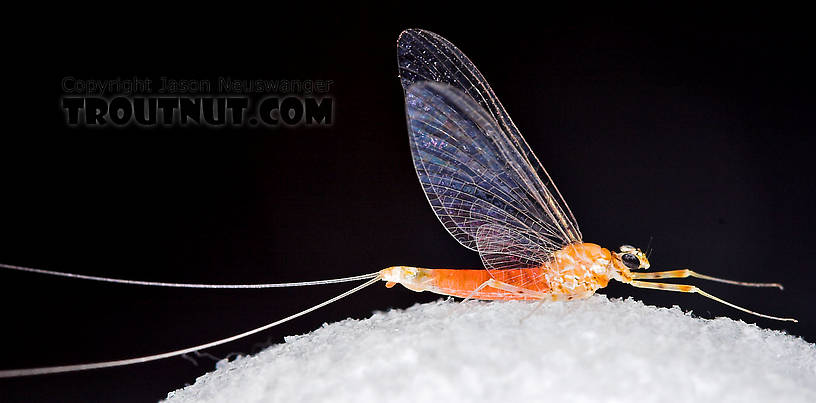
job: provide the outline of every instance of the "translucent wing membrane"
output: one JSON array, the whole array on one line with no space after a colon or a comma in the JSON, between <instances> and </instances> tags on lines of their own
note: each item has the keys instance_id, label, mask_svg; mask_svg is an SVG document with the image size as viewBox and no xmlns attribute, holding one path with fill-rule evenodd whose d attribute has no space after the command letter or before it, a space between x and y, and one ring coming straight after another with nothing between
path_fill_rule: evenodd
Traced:
<instances>
[{"instance_id":1,"label":"translucent wing membrane","mask_svg":"<svg viewBox=\"0 0 816 403\"><path fill-rule=\"evenodd\" d=\"M411 146L415 167L422 186L435 213L453 236L466 247L478 251L477 232L482 225L489 224L509 228L528 237L541 251L555 251L570 241L560 228L541 211L529 189L522 185L525 163L513 146L498 128L490 115L470 98L451 86L432 82L420 82L409 87L406 93L407 112L410 128Z\"/></svg>"},{"instance_id":2,"label":"translucent wing membrane","mask_svg":"<svg viewBox=\"0 0 816 403\"><path fill-rule=\"evenodd\" d=\"M513 182L509 184L519 189L513 204L526 214L538 220L540 225L553 229L561 245L581 241L581 234L575 218L548 174L530 148L482 75L469 59L450 42L438 35L427 31L412 29L402 32L398 41L398 58L400 77L407 96L411 86L424 81L428 81L446 84L460 92L459 96L468 100L470 109L474 110L492 125L493 132L481 134L495 144L500 153L486 156L479 155L483 150L470 148L458 150L463 154L474 160L494 159L490 161L508 172ZM460 229L444 216L438 216L446 227L465 247L474 249L475 230ZM418 158L417 153L418 147L413 143L416 135L412 133L412 141L415 163Z\"/></svg>"},{"instance_id":3,"label":"translucent wing membrane","mask_svg":"<svg viewBox=\"0 0 816 403\"><path fill-rule=\"evenodd\" d=\"M487 224L480 227L477 232L477 247L481 258L486 268L495 279L501 277L501 281L524 289L542 292L550 291L541 287L544 282L538 280L546 273L541 264L549 258L550 251L540 245L533 237L506 226ZM496 271L503 271L510 272L511 269L527 269L517 272L514 276L497 275Z\"/></svg>"}]
</instances>

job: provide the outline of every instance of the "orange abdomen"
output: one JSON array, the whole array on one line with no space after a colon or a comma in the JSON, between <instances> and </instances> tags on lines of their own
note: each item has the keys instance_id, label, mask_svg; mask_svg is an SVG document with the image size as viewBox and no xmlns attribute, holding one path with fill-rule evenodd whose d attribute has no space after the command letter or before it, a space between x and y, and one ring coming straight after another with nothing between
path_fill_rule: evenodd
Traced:
<instances>
[{"instance_id":1,"label":"orange abdomen","mask_svg":"<svg viewBox=\"0 0 816 403\"><path fill-rule=\"evenodd\" d=\"M427 290L438 293L464 298L471 296L476 299L491 300L511 300L534 299L530 296L514 294L503 290L487 287L473 293L480 285L492 278L510 284L526 284L527 288L542 292L548 292L549 288L547 284L541 281L545 278L540 267L525 269L512 269L495 271L491 273L483 269L430 269L431 282L432 286ZM540 287L530 288L534 283Z\"/></svg>"},{"instance_id":2,"label":"orange abdomen","mask_svg":"<svg viewBox=\"0 0 816 403\"><path fill-rule=\"evenodd\" d=\"M611 253L598 245L589 243L569 244L551 255L551 259L538 267L499 270L467 269L423 269L415 288L405 284L409 288L465 298L469 296L476 299L495 300L512 300L535 299L535 296L514 293L490 287L485 287L474 293L479 286L492 278L500 282L524 289L552 295L575 296L586 296L607 285L610 278L611 260Z\"/></svg>"}]
</instances>

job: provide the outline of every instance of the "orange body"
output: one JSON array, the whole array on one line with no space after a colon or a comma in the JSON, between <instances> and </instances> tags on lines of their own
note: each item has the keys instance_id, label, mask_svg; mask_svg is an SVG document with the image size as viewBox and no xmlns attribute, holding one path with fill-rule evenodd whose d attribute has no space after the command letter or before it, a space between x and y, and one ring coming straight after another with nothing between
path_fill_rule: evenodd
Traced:
<instances>
[{"instance_id":1,"label":"orange body","mask_svg":"<svg viewBox=\"0 0 816 403\"><path fill-rule=\"evenodd\" d=\"M431 269L397 266L383 270L382 276L389 286L399 283L414 291L426 291L458 297L491 300L505 300L536 299L540 298L529 294L520 294L488 286L474 292L483 284L491 279L523 289L546 294L552 299L569 299L589 296L598 289L606 286L615 271L611 253L606 249L591 243L578 243L568 245L553 254L551 259L538 267L500 270L470 269Z\"/></svg>"}]
</instances>

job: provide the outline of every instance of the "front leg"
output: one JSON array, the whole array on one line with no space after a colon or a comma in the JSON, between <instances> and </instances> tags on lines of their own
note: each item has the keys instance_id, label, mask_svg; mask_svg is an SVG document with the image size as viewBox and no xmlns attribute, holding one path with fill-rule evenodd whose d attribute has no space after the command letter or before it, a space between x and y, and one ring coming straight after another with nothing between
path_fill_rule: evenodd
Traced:
<instances>
[{"instance_id":1,"label":"front leg","mask_svg":"<svg viewBox=\"0 0 816 403\"><path fill-rule=\"evenodd\" d=\"M657 272L647 272L643 273L637 272L632 272L632 279L636 280L643 279L685 278L692 277L739 286L758 287L775 287L780 289L784 289L782 285L778 283L758 283L737 281L720 278L698 273L687 269L679 269L681 270L676 270Z\"/></svg>"}]
</instances>

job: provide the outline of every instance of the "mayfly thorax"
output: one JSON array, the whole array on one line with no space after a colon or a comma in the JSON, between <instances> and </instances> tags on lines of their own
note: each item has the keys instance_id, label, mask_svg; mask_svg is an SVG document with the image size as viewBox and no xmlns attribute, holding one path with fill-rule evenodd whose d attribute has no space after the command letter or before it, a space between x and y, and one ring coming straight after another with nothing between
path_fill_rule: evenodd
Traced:
<instances>
[{"instance_id":1,"label":"mayfly thorax","mask_svg":"<svg viewBox=\"0 0 816 403\"><path fill-rule=\"evenodd\" d=\"M643 272L651 267L648 257L638 248L626 244L614 250L584 241L575 217L549 175L533 152L480 72L462 52L447 40L432 32L413 29L402 32L398 40L399 76L405 93L405 106L412 158L420 184L434 212L447 231L464 247L479 253L485 269L436 269L405 266L394 266L369 274L330 280L290 283L235 285L162 283L97 277L4 265L0 266L9 269L90 280L153 286L192 288L264 288L305 286L362 280L366 282L338 296L293 315L234 336L209 343L160 354L115 361L63 366L0 371L0 378L63 372L127 365L181 355L222 344L262 331L315 310L382 280L390 287L400 284L413 291L425 291L468 299L561 301L585 298L614 280L638 287L699 294L756 316L787 321L796 320L760 314L727 302L690 285L646 281L659 279L692 277L742 286L783 288L778 283L748 283L716 278L685 269L655 272Z\"/></svg>"}]
</instances>

